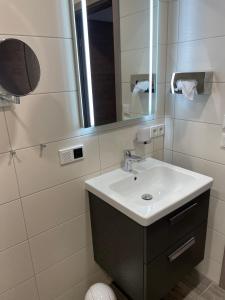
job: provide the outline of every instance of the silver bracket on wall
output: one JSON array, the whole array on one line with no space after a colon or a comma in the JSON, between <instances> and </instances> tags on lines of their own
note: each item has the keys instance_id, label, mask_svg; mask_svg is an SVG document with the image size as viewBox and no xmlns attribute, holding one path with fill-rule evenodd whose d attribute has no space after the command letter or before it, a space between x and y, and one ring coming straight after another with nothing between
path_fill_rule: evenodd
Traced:
<instances>
[{"instance_id":1,"label":"silver bracket on wall","mask_svg":"<svg viewBox=\"0 0 225 300\"><path fill-rule=\"evenodd\" d=\"M198 95L207 95L211 94L213 77L213 72L176 72L172 74L171 85L171 93L174 94L182 94L182 91L178 90L177 87L177 82L180 81L194 81L198 82L196 87Z\"/></svg>"},{"instance_id":2,"label":"silver bracket on wall","mask_svg":"<svg viewBox=\"0 0 225 300\"><path fill-rule=\"evenodd\" d=\"M12 105L13 104L20 104L20 97L15 96L11 95L6 95L0 94L0 107L8 107Z\"/></svg>"}]
</instances>

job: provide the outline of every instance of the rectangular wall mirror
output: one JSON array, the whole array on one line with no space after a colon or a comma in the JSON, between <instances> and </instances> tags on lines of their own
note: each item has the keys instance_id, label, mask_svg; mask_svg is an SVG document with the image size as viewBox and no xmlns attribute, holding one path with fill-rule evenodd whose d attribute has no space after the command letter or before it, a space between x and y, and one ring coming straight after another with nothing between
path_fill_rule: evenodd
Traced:
<instances>
[{"instance_id":1,"label":"rectangular wall mirror","mask_svg":"<svg viewBox=\"0 0 225 300\"><path fill-rule=\"evenodd\" d=\"M85 128L109 124L134 119L148 117L154 115L157 110L157 61L158 53L157 48L158 40L158 8L157 1L148 0L72 0L72 10L73 28L74 34L73 38L76 60L79 96L80 117L81 127Z\"/></svg>"}]
</instances>

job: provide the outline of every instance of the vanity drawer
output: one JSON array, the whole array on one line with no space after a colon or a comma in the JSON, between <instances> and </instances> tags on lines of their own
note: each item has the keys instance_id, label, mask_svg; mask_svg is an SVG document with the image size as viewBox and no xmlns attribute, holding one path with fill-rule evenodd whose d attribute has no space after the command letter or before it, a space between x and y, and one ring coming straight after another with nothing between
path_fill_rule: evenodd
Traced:
<instances>
[{"instance_id":1,"label":"vanity drawer","mask_svg":"<svg viewBox=\"0 0 225 300\"><path fill-rule=\"evenodd\" d=\"M207 222L210 191L207 191L187 204L153 224L146 228L147 251L145 254L145 263L149 263L180 239L193 230L205 221Z\"/></svg>"},{"instance_id":2,"label":"vanity drawer","mask_svg":"<svg viewBox=\"0 0 225 300\"><path fill-rule=\"evenodd\" d=\"M172 247L159 257L154 260L151 264L145 265L147 277L146 285L147 284L146 290L147 291L145 299L158 300L165 296L174 286L178 281L195 267L204 258L205 240L207 225L206 221L199 227L194 231L190 233L184 238L174 246Z\"/></svg>"}]
</instances>

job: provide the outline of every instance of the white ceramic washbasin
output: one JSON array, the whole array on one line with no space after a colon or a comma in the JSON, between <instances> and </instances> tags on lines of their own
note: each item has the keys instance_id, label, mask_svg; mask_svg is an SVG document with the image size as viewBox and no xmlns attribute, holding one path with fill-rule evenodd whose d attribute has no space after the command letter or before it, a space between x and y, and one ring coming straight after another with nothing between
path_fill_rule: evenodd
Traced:
<instances>
[{"instance_id":1,"label":"white ceramic washbasin","mask_svg":"<svg viewBox=\"0 0 225 300\"><path fill-rule=\"evenodd\" d=\"M129 173L119 169L113 171L86 181L86 189L126 215L138 223L143 226L148 226L174 210L180 207L210 188L213 182L212 178L172 165L148 157L146 160L133 165L134 173ZM143 200L142 197L145 193L152 196L152 200Z\"/></svg>"}]
</instances>

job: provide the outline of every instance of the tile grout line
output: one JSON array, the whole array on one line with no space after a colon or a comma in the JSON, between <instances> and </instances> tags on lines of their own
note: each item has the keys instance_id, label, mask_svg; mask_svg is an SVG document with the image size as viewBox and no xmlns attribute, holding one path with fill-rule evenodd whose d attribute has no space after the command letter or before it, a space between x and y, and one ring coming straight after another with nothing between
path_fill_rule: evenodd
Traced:
<instances>
[{"instance_id":1,"label":"tile grout line","mask_svg":"<svg viewBox=\"0 0 225 300\"><path fill-rule=\"evenodd\" d=\"M77 251L76 251L60 260L53 264L39 271L34 273L35 276L37 276L42 273L47 271L52 268L64 262L72 257L85 250L92 249L92 244L91 242L89 243L85 246L81 248Z\"/></svg>"},{"instance_id":2,"label":"tile grout line","mask_svg":"<svg viewBox=\"0 0 225 300\"><path fill-rule=\"evenodd\" d=\"M217 162L218 161L215 161L203 158L202 157L196 156L182 152L178 151L173 149L173 152L186 156L190 156L189 157L198 159L204 161L214 164L220 165L221 167L225 167L225 164Z\"/></svg>"},{"instance_id":3,"label":"tile grout line","mask_svg":"<svg viewBox=\"0 0 225 300\"><path fill-rule=\"evenodd\" d=\"M32 280L30 279L34 279L35 281L34 275L18 283L13 287L9 288L6 290L4 290L4 291L0 293L0 297L6 293L15 289L19 286L25 283L26 282Z\"/></svg>"},{"instance_id":4,"label":"tile grout line","mask_svg":"<svg viewBox=\"0 0 225 300\"><path fill-rule=\"evenodd\" d=\"M64 225L76 220L80 218L88 215L89 211L87 210L81 214L77 215L79 216L74 216L71 218L67 219L62 222L56 224L50 227L49 227L46 229L34 234L31 235L27 238L32 239L38 237L38 236L53 230Z\"/></svg>"},{"instance_id":5,"label":"tile grout line","mask_svg":"<svg viewBox=\"0 0 225 300\"><path fill-rule=\"evenodd\" d=\"M178 36L178 41L174 42L168 43L169 47L171 45L173 45L177 44L178 46L181 45L189 43L197 42L202 41L212 40L214 39L225 38L225 34L223 35L214 35L206 37L199 38L187 40L179 41L179 37Z\"/></svg>"},{"instance_id":6,"label":"tile grout line","mask_svg":"<svg viewBox=\"0 0 225 300\"><path fill-rule=\"evenodd\" d=\"M164 94L164 118L166 115L166 108L167 92L167 82L166 84L167 72L168 57L167 53L168 55L168 46L169 30L169 9L170 3L167 2L167 37L166 50L166 54L165 67L166 65L165 74L165 83L163 85L165 89ZM165 140L164 138L164 142L165 144Z\"/></svg>"},{"instance_id":7,"label":"tile grout line","mask_svg":"<svg viewBox=\"0 0 225 300\"><path fill-rule=\"evenodd\" d=\"M24 210L22 202L20 189L18 176L15 164L14 157L12 157L12 161L16 178L17 185L19 196L20 205L22 212L24 225L26 233L28 248L29 246L29 254L31 262L33 272L34 280L35 278L35 283L39 300L40 300L40 296L38 286L37 279L36 277L34 263L31 250L31 246L30 245L28 231L25 217ZM8 125L5 113L5 109L4 108L4 112L6 127L7 131L10 145L12 149L12 147L11 138L10 138Z\"/></svg>"},{"instance_id":8,"label":"tile grout line","mask_svg":"<svg viewBox=\"0 0 225 300\"><path fill-rule=\"evenodd\" d=\"M211 282L207 288L199 295L200 297L203 296L204 293L209 290L214 283L211 281Z\"/></svg>"},{"instance_id":9,"label":"tile grout line","mask_svg":"<svg viewBox=\"0 0 225 300\"><path fill-rule=\"evenodd\" d=\"M77 283L73 285L68 289L61 294L57 296L52 300L56 300L63 296L67 294L67 292L71 291L72 289L78 286L84 282L85 282L85 278L84 280L82 280ZM94 276L98 274L99 273L101 272L97 271L93 273L92 276L89 275L89 276L86 277L90 277Z\"/></svg>"},{"instance_id":10,"label":"tile grout line","mask_svg":"<svg viewBox=\"0 0 225 300\"><path fill-rule=\"evenodd\" d=\"M83 179L84 181L85 177L86 177L94 175L100 172L101 170L99 169L97 170L96 170L90 173L87 173L80 177L76 177L59 183L55 184L51 186L46 187L39 190L35 191L31 193L26 194L21 196L22 199L25 198L29 197L35 194L43 192L53 188L58 187L62 185L64 185L68 183L73 183L71 182Z\"/></svg>"},{"instance_id":11,"label":"tile grout line","mask_svg":"<svg viewBox=\"0 0 225 300\"><path fill-rule=\"evenodd\" d=\"M175 116L172 118L175 120L187 122L194 123L198 123L202 124L213 125L217 126L221 128L222 122L221 123L217 123L202 121L192 119L188 119L178 118Z\"/></svg>"},{"instance_id":12,"label":"tile grout line","mask_svg":"<svg viewBox=\"0 0 225 300\"><path fill-rule=\"evenodd\" d=\"M102 171L102 167L101 152L100 139L100 135L98 135L97 139L98 137L98 156L99 162L100 170L101 174L103 170Z\"/></svg>"},{"instance_id":13,"label":"tile grout line","mask_svg":"<svg viewBox=\"0 0 225 300\"><path fill-rule=\"evenodd\" d=\"M164 119L162 117L158 118L149 120L142 120L134 119L131 124L124 124L120 126L114 128L104 129L98 129L94 130L90 128L87 129L83 128L78 129L78 130L75 134L68 137L58 138L45 142L46 145L50 145L56 143L64 142L65 141L69 141L73 139L86 138L96 136L98 136L102 134L106 134L113 131L118 130L124 130L122 129L138 126L144 125L146 123L153 122L157 120ZM35 144L22 147L16 147L11 149L11 150L15 150L17 151L31 149L40 146L40 143L36 144ZM0 153L1 154L8 153L11 151L7 151Z\"/></svg>"},{"instance_id":14,"label":"tile grout line","mask_svg":"<svg viewBox=\"0 0 225 300\"><path fill-rule=\"evenodd\" d=\"M29 236L17 243L9 246L5 248L0 250L0 254L10 249L18 246L26 242L27 242L32 239L38 237L38 236L58 228L59 227L63 226L64 224L69 223L81 217L82 216L88 215L88 213L90 212L86 211L84 213L66 220L61 223L58 223L55 225L46 229L46 230L40 232L33 235ZM19 200L18 198L16 201Z\"/></svg>"},{"instance_id":15,"label":"tile grout line","mask_svg":"<svg viewBox=\"0 0 225 300\"><path fill-rule=\"evenodd\" d=\"M52 39L58 39L67 40L71 40L73 39L72 36L68 37L62 36L55 36L39 35L26 34L16 33L0 33L0 36L6 36L23 37L37 38Z\"/></svg>"}]
</instances>

